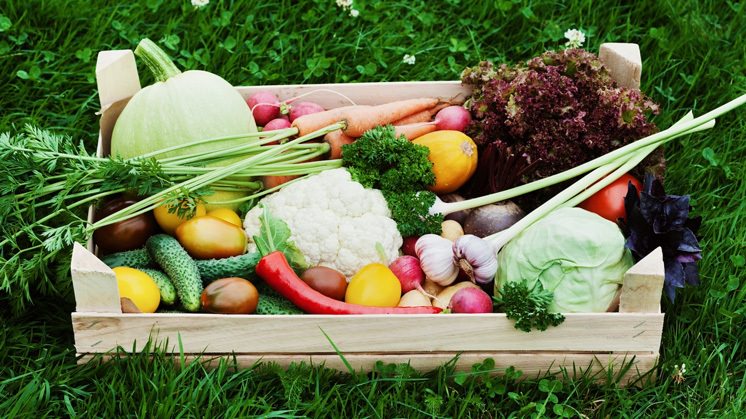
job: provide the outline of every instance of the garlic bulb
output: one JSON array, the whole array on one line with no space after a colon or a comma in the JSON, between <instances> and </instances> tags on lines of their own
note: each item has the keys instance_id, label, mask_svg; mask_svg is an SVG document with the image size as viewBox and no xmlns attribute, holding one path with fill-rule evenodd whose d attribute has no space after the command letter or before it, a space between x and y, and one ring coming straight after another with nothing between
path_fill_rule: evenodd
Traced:
<instances>
[{"instance_id":1,"label":"garlic bulb","mask_svg":"<svg viewBox=\"0 0 746 419\"><path fill-rule=\"evenodd\" d=\"M452 250L459 267L465 271L472 281L482 284L488 283L493 280L497 270L497 258L493 251L492 246L484 240L474 235L463 235L453 243Z\"/></svg>"},{"instance_id":2,"label":"garlic bulb","mask_svg":"<svg viewBox=\"0 0 746 419\"><path fill-rule=\"evenodd\" d=\"M454 282L460 270L454 261L453 247L454 243L449 240L434 234L426 234L419 238L415 246L415 250L420 262L421 267L427 278L442 286L447 286Z\"/></svg>"}]
</instances>

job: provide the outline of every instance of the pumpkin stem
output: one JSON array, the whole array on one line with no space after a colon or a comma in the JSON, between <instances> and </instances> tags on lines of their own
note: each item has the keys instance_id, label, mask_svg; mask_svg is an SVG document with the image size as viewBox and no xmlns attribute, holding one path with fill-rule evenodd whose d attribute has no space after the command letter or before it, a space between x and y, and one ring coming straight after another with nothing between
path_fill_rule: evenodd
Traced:
<instances>
[{"instance_id":1,"label":"pumpkin stem","mask_svg":"<svg viewBox=\"0 0 746 419\"><path fill-rule=\"evenodd\" d=\"M176 75L181 74L181 72L174 64L166 53L152 41L148 38L144 38L139 43L134 52L146 65L152 73L157 81L163 82Z\"/></svg>"}]
</instances>

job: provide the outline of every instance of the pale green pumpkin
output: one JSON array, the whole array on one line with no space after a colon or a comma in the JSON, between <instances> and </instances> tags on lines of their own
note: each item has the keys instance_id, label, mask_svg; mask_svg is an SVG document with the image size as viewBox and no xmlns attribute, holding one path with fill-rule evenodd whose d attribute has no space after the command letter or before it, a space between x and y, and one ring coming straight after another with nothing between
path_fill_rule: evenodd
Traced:
<instances>
[{"instance_id":1,"label":"pale green pumpkin","mask_svg":"<svg viewBox=\"0 0 746 419\"><path fill-rule=\"evenodd\" d=\"M231 84L215 74L197 70L181 72L161 49L150 40L143 38L134 53L145 62L156 78L155 83L142 89L132 97L117 120L112 134L111 145L111 155L126 158L135 157L172 146L207 139L258 132L251 111L242 97ZM203 151L210 151L244 143L251 140L243 139L206 143L161 154L157 158L177 156ZM207 198L208 203L235 199L246 195L246 193L221 191ZM214 166L225 166L233 161L218 161Z\"/></svg>"}]
</instances>

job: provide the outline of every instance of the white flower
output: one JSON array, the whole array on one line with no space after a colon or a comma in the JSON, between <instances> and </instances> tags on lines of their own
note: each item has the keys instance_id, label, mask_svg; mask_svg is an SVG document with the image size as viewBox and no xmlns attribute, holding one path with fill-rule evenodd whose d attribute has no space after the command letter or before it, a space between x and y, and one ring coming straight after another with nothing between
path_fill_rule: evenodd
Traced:
<instances>
[{"instance_id":1,"label":"white flower","mask_svg":"<svg viewBox=\"0 0 746 419\"><path fill-rule=\"evenodd\" d=\"M336 0L336 5L346 10L352 7L353 1L351 0Z\"/></svg>"},{"instance_id":2,"label":"white flower","mask_svg":"<svg viewBox=\"0 0 746 419\"><path fill-rule=\"evenodd\" d=\"M565 45L570 48L577 48L581 47L584 43L586 39L585 34L581 31L577 29L570 29L565 32L564 35L568 40Z\"/></svg>"},{"instance_id":3,"label":"white flower","mask_svg":"<svg viewBox=\"0 0 746 419\"><path fill-rule=\"evenodd\" d=\"M415 55L413 55L405 54L403 57L402 62L409 65L414 65L416 61L416 59Z\"/></svg>"},{"instance_id":4,"label":"white flower","mask_svg":"<svg viewBox=\"0 0 746 419\"><path fill-rule=\"evenodd\" d=\"M351 9L349 13L351 17L355 18L359 16L359 10L355 9Z\"/></svg>"},{"instance_id":5,"label":"white flower","mask_svg":"<svg viewBox=\"0 0 746 419\"><path fill-rule=\"evenodd\" d=\"M191 0L191 4L196 8L200 8L208 5L209 4L209 0Z\"/></svg>"}]
</instances>

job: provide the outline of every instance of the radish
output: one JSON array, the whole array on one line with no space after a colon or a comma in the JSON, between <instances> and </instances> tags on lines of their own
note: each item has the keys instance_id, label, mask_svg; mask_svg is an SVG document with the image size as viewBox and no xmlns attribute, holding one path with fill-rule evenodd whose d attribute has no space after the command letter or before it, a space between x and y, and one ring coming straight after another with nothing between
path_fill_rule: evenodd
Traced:
<instances>
[{"instance_id":1,"label":"radish","mask_svg":"<svg viewBox=\"0 0 746 419\"><path fill-rule=\"evenodd\" d=\"M415 289L422 290L422 284L425 279L425 275L420 266L419 260L416 257L404 255L399 257L390 264L389 268L399 280L401 284L402 293L406 293Z\"/></svg>"},{"instance_id":2,"label":"radish","mask_svg":"<svg viewBox=\"0 0 746 419\"><path fill-rule=\"evenodd\" d=\"M450 300L449 307L452 313L492 313L492 300L489 295L479 288L473 288L464 288L457 291Z\"/></svg>"},{"instance_id":3,"label":"radish","mask_svg":"<svg viewBox=\"0 0 746 419\"><path fill-rule=\"evenodd\" d=\"M412 256L416 256L416 243L420 236L411 236L403 238L403 243L401 249L404 255Z\"/></svg>"},{"instance_id":4,"label":"radish","mask_svg":"<svg viewBox=\"0 0 746 419\"><path fill-rule=\"evenodd\" d=\"M252 95L247 99L247 103L252 112L255 121L259 126L263 126L272 120L277 118L280 112L280 102L276 95L270 92L262 91Z\"/></svg>"},{"instance_id":5,"label":"radish","mask_svg":"<svg viewBox=\"0 0 746 419\"><path fill-rule=\"evenodd\" d=\"M289 114L290 122L292 122L297 118L302 116L322 112L326 110L319 105L315 103L311 102L300 102L291 106Z\"/></svg>"},{"instance_id":6,"label":"radish","mask_svg":"<svg viewBox=\"0 0 746 419\"><path fill-rule=\"evenodd\" d=\"M264 126L263 131L270 131L288 128L290 128L291 124L287 118L275 118L268 122Z\"/></svg>"},{"instance_id":7,"label":"radish","mask_svg":"<svg viewBox=\"0 0 746 419\"><path fill-rule=\"evenodd\" d=\"M434 121L438 130L454 130L463 132L471 122L471 116L468 110L461 106L453 105L455 106L449 106L442 109L436 114Z\"/></svg>"}]
</instances>

